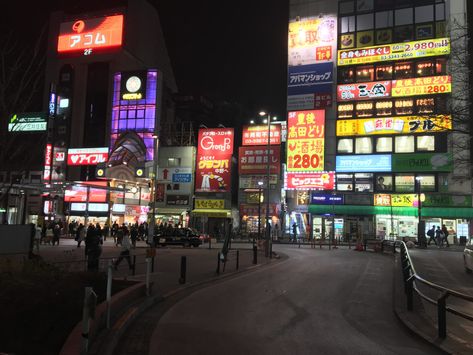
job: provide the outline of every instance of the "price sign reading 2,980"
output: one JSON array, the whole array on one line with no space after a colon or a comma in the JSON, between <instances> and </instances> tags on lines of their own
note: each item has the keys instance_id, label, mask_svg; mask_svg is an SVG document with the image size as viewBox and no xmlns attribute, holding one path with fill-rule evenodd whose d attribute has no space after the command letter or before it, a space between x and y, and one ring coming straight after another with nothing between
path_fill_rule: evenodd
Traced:
<instances>
[{"instance_id":1,"label":"price sign reading 2,980","mask_svg":"<svg viewBox=\"0 0 473 355\"><path fill-rule=\"evenodd\" d=\"M324 171L324 148L325 114L325 110L310 110L308 111L299 111L289 112L288 117L287 155L287 171L297 172Z\"/></svg>"}]
</instances>

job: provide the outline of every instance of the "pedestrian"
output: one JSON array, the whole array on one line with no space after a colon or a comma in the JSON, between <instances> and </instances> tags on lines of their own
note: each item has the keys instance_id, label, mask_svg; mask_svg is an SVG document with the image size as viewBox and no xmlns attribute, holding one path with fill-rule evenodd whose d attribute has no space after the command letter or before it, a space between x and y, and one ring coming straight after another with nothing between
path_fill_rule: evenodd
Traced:
<instances>
[{"instance_id":1,"label":"pedestrian","mask_svg":"<svg viewBox=\"0 0 473 355\"><path fill-rule=\"evenodd\" d=\"M126 259L130 270L132 270L133 269L130 256L130 251L131 245L128 233L127 233L123 235L121 243L121 247L122 249L118 258L115 262L114 265L114 269L117 270L118 266L124 258L125 259Z\"/></svg>"},{"instance_id":2,"label":"pedestrian","mask_svg":"<svg viewBox=\"0 0 473 355\"><path fill-rule=\"evenodd\" d=\"M100 243L102 246L103 242L103 231L99 223L96 223L95 229L96 231L97 236L99 237Z\"/></svg>"},{"instance_id":3,"label":"pedestrian","mask_svg":"<svg viewBox=\"0 0 473 355\"><path fill-rule=\"evenodd\" d=\"M443 224L441 229L442 231L442 246L444 241L446 245L448 248L449 246L448 237L449 233L447 228L445 224Z\"/></svg>"},{"instance_id":4,"label":"pedestrian","mask_svg":"<svg viewBox=\"0 0 473 355\"><path fill-rule=\"evenodd\" d=\"M57 222L53 227L53 243L52 241L53 246L57 244L59 246L60 237L61 233L61 228L59 224Z\"/></svg>"},{"instance_id":5,"label":"pedestrian","mask_svg":"<svg viewBox=\"0 0 473 355\"><path fill-rule=\"evenodd\" d=\"M121 242L123 238L124 233L124 229L121 227L119 228L118 228L115 234L115 238L114 236L115 241L115 245L117 246L122 243Z\"/></svg>"},{"instance_id":6,"label":"pedestrian","mask_svg":"<svg viewBox=\"0 0 473 355\"><path fill-rule=\"evenodd\" d=\"M137 229L136 225L132 225L131 229L130 230L130 235L131 241L133 248L136 248L136 244L138 236L138 227Z\"/></svg>"},{"instance_id":7,"label":"pedestrian","mask_svg":"<svg viewBox=\"0 0 473 355\"><path fill-rule=\"evenodd\" d=\"M440 230L440 226L437 226L437 228L435 232L435 237L437 242L437 246L440 248L442 244L442 238L443 240L442 233L443 235L441 228Z\"/></svg>"},{"instance_id":8,"label":"pedestrian","mask_svg":"<svg viewBox=\"0 0 473 355\"><path fill-rule=\"evenodd\" d=\"M87 234L85 240L85 254L87 258L87 271L99 271L99 260L102 250L99 237L96 232L96 228L91 223L87 229Z\"/></svg>"},{"instance_id":9,"label":"pedestrian","mask_svg":"<svg viewBox=\"0 0 473 355\"><path fill-rule=\"evenodd\" d=\"M111 232L111 234L114 240L115 245L118 245L117 240L117 233L119 229L119 227L115 220L112 225Z\"/></svg>"},{"instance_id":10,"label":"pedestrian","mask_svg":"<svg viewBox=\"0 0 473 355\"><path fill-rule=\"evenodd\" d=\"M47 245L51 245L53 241L54 234L53 230L54 226L52 223L50 223L46 230L45 235L45 242L49 244Z\"/></svg>"},{"instance_id":11,"label":"pedestrian","mask_svg":"<svg viewBox=\"0 0 473 355\"><path fill-rule=\"evenodd\" d=\"M108 224L109 223L105 223L103 230L103 239L105 242L108 236L109 236L110 228Z\"/></svg>"},{"instance_id":12,"label":"pedestrian","mask_svg":"<svg viewBox=\"0 0 473 355\"><path fill-rule=\"evenodd\" d=\"M297 238L297 224L294 222L292 226L293 236L293 242L296 242Z\"/></svg>"},{"instance_id":13,"label":"pedestrian","mask_svg":"<svg viewBox=\"0 0 473 355\"><path fill-rule=\"evenodd\" d=\"M39 246L41 242L42 236L42 229L40 225L38 223L35 228L34 240L34 244L36 251L36 253L39 253Z\"/></svg>"},{"instance_id":14,"label":"pedestrian","mask_svg":"<svg viewBox=\"0 0 473 355\"><path fill-rule=\"evenodd\" d=\"M75 240L78 242L77 247L79 247L86 237L86 231L84 225L81 223L80 223L76 231L76 236Z\"/></svg>"},{"instance_id":15,"label":"pedestrian","mask_svg":"<svg viewBox=\"0 0 473 355\"><path fill-rule=\"evenodd\" d=\"M427 231L427 236L429 236L429 240L427 244L428 245L430 245L431 241L434 241L434 244L438 245L437 244L435 237L435 225L433 225L432 228Z\"/></svg>"}]
</instances>

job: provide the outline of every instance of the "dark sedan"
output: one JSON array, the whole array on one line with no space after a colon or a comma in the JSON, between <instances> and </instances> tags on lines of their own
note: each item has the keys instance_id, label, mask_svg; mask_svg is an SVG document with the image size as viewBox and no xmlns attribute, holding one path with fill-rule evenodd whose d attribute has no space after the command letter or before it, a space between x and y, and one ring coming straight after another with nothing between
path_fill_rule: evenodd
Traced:
<instances>
[{"instance_id":1,"label":"dark sedan","mask_svg":"<svg viewBox=\"0 0 473 355\"><path fill-rule=\"evenodd\" d=\"M155 237L156 243L161 246L172 245L181 245L184 247L188 247L192 246L194 247L198 247L202 244L202 240L195 233L191 228L173 228L175 229L164 231L158 231Z\"/></svg>"}]
</instances>

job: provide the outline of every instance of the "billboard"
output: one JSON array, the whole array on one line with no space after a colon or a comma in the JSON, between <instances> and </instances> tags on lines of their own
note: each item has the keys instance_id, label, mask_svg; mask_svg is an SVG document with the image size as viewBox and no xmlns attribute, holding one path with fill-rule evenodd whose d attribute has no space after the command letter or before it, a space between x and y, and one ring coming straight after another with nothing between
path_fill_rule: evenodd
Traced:
<instances>
[{"instance_id":1,"label":"billboard","mask_svg":"<svg viewBox=\"0 0 473 355\"><path fill-rule=\"evenodd\" d=\"M451 93L451 75L444 75L442 76L421 77L419 78L408 79L392 80L392 97L398 97L428 95L438 94Z\"/></svg>"},{"instance_id":2,"label":"billboard","mask_svg":"<svg viewBox=\"0 0 473 355\"><path fill-rule=\"evenodd\" d=\"M398 43L376 46L343 50L338 50L338 66L364 64L377 62L390 61L405 60L417 58L446 55L450 54L450 42L449 38L438 38L436 39L422 40L410 42Z\"/></svg>"},{"instance_id":3,"label":"billboard","mask_svg":"<svg viewBox=\"0 0 473 355\"><path fill-rule=\"evenodd\" d=\"M297 111L288 113L287 159L287 171L294 172L324 171L324 147L325 125L325 110L310 110L308 111Z\"/></svg>"},{"instance_id":4,"label":"billboard","mask_svg":"<svg viewBox=\"0 0 473 355\"><path fill-rule=\"evenodd\" d=\"M319 109L333 106L332 105L332 92L328 93L315 93L299 95L292 95L287 97L287 111L295 111L306 110Z\"/></svg>"},{"instance_id":5,"label":"billboard","mask_svg":"<svg viewBox=\"0 0 473 355\"><path fill-rule=\"evenodd\" d=\"M391 155L387 154L381 155L358 155L336 156L336 171L339 172L390 172L392 168L391 159Z\"/></svg>"},{"instance_id":6,"label":"billboard","mask_svg":"<svg viewBox=\"0 0 473 355\"><path fill-rule=\"evenodd\" d=\"M256 189L263 188L266 186L268 178L267 175L240 175L239 178L239 188L242 189ZM270 185L274 185L277 184L278 179L278 175L270 175L269 177L269 181ZM260 182L264 183L260 186Z\"/></svg>"},{"instance_id":7,"label":"billboard","mask_svg":"<svg viewBox=\"0 0 473 355\"><path fill-rule=\"evenodd\" d=\"M58 53L80 52L86 55L92 54L92 50L114 47L118 47L122 45L124 15L114 15L95 18L79 19L74 21L61 23L59 33L57 48Z\"/></svg>"},{"instance_id":8,"label":"billboard","mask_svg":"<svg viewBox=\"0 0 473 355\"><path fill-rule=\"evenodd\" d=\"M140 71L138 72L121 72L120 92L120 96L122 100L139 100L145 98L146 94L147 71Z\"/></svg>"},{"instance_id":9,"label":"billboard","mask_svg":"<svg viewBox=\"0 0 473 355\"><path fill-rule=\"evenodd\" d=\"M242 146L253 145L268 145L268 125L243 125L242 142ZM281 124L270 124L270 145L279 145L281 142Z\"/></svg>"},{"instance_id":10,"label":"billboard","mask_svg":"<svg viewBox=\"0 0 473 355\"><path fill-rule=\"evenodd\" d=\"M354 119L344 120L337 120L336 125L336 135L340 137L343 136L370 135L395 134L417 133L438 132L452 129L452 124L451 115L438 115L436 116L405 116L381 118Z\"/></svg>"},{"instance_id":11,"label":"billboard","mask_svg":"<svg viewBox=\"0 0 473 355\"><path fill-rule=\"evenodd\" d=\"M47 127L47 114L43 112L34 112L32 113L20 113L12 115L9 121L8 128L8 132L37 132L46 131Z\"/></svg>"},{"instance_id":12,"label":"billboard","mask_svg":"<svg viewBox=\"0 0 473 355\"><path fill-rule=\"evenodd\" d=\"M293 19L289 22L288 37L288 66L294 66L312 64L319 62L332 62L337 41L337 19L335 15L326 15L324 16L310 17Z\"/></svg>"},{"instance_id":13,"label":"billboard","mask_svg":"<svg viewBox=\"0 0 473 355\"><path fill-rule=\"evenodd\" d=\"M310 200L310 204L327 205L342 205L344 202L343 195L341 194L319 193L311 193Z\"/></svg>"},{"instance_id":14,"label":"billboard","mask_svg":"<svg viewBox=\"0 0 473 355\"><path fill-rule=\"evenodd\" d=\"M256 146L252 147L239 147L239 162L238 166L239 170L239 174L267 174L269 163L270 174L280 174L280 168L281 164L280 159L280 146L270 146L269 151L267 147L261 147Z\"/></svg>"},{"instance_id":15,"label":"billboard","mask_svg":"<svg viewBox=\"0 0 473 355\"><path fill-rule=\"evenodd\" d=\"M80 148L68 149L67 165L71 166L90 165L96 165L100 163L105 163L108 159L108 150L107 146L102 148Z\"/></svg>"},{"instance_id":16,"label":"billboard","mask_svg":"<svg viewBox=\"0 0 473 355\"><path fill-rule=\"evenodd\" d=\"M379 98L391 97L391 81L389 80L387 81L381 81L360 83L337 85L337 101L348 101Z\"/></svg>"},{"instance_id":17,"label":"billboard","mask_svg":"<svg viewBox=\"0 0 473 355\"><path fill-rule=\"evenodd\" d=\"M392 157L392 172L449 172L453 171L453 155L450 153L420 153L418 154L394 154Z\"/></svg>"},{"instance_id":18,"label":"billboard","mask_svg":"<svg viewBox=\"0 0 473 355\"><path fill-rule=\"evenodd\" d=\"M49 182L51 178L52 160L53 159L52 154L53 149L52 144L47 143L45 149L45 162L44 167L43 178L44 182Z\"/></svg>"},{"instance_id":19,"label":"billboard","mask_svg":"<svg viewBox=\"0 0 473 355\"><path fill-rule=\"evenodd\" d=\"M81 185L74 185L65 189L64 202L87 202L87 191L88 187L83 185L91 185L107 187L108 183L103 181L90 181L86 182L81 182ZM89 191L88 202L107 202L107 189L104 189L89 187Z\"/></svg>"},{"instance_id":20,"label":"billboard","mask_svg":"<svg viewBox=\"0 0 473 355\"><path fill-rule=\"evenodd\" d=\"M335 186L335 172L308 173L288 172L285 175L285 189L290 190L333 190Z\"/></svg>"},{"instance_id":21,"label":"billboard","mask_svg":"<svg viewBox=\"0 0 473 355\"><path fill-rule=\"evenodd\" d=\"M333 63L322 63L291 67L288 68L288 95L296 95L314 93L331 93L333 80Z\"/></svg>"},{"instance_id":22,"label":"billboard","mask_svg":"<svg viewBox=\"0 0 473 355\"><path fill-rule=\"evenodd\" d=\"M196 154L203 155L207 155L207 154L220 156L223 155L231 155L233 152L233 144L234 132L233 128L212 128L210 129L199 129L198 140L198 153Z\"/></svg>"},{"instance_id":23,"label":"billboard","mask_svg":"<svg viewBox=\"0 0 473 355\"><path fill-rule=\"evenodd\" d=\"M383 206L404 207L418 207L418 194L374 194L374 206Z\"/></svg>"},{"instance_id":24,"label":"billboard","mask_svg":"<svg viewBox=\"0 0 473 355\"><path fill-rule=\"evenodd\" d=\"M225 207L225 200L221 199L195 199L195 208L198 209L224 209Z\"/></svg>"}]
</instances>

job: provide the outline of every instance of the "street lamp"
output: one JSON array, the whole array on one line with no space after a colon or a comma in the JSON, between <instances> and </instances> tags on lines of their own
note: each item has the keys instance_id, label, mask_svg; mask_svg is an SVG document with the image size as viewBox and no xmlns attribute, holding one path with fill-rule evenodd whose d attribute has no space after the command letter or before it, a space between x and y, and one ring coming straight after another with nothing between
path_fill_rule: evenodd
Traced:
<instances>
[{"instance_id":1,"label":"street lamp","mask_svg":"<svg viewBox=\"0 0 473 355\"><path fill-rule=\"evenodd\" d=\"M156 193L157 173L157 168L158 162L157 158L158 144L159 139L157 133L154 133L152 137L153 139L153 146L154 150L152 171L151 178L151 193L150 198L152 210L152 218L148 230L148 241L149 245L154 246L154 241L155 221L156 205L155 207L156 201L155 197Z\"/></svg>"},{"instance_id":2,"label":"street lamp","mask_svg":"<svg viewBox=\"0 0 473 355\"><path fill-rule=\"evenodd\" d=\"M264 111L258 112L261 117L268 116L263 123L267 123L267 173L266 186L267 190L266 203L266 235L267 245L265 249L265 256L272 258L272 249L270 233L270 227L271 225L269 221L270 195L270 142L271 120L271 114ZM273 120L276 120L276 117L273 117Z\"/></svg>"},{"instance_id":3,"label":"street lamp","mask_svg":"<svg viewBox=\"0 0 473 355\"><path fill-rule=\"evenodd\" d=\"M421 204L422 200L421 187L422 176L416 176L415 179L415 188L417 195L418 220L417 240L420 247L424 247L425 245L424 239L425 235L425 225L423 221L421 219Z\"/></svg>"},{"instance_id":4,"label":"street lamp","mask_svg":"<svg viewBox=\"0 0 473 355\"><path fill-rule=\"evenodd\" d=\"M261 237L261 205L262 189L264 182L262 181L258 181L259 190L258 199L258 238L260 241ZM255 238L253 238L253 245L255 245Z\"/></svg>"}]
</instances>

